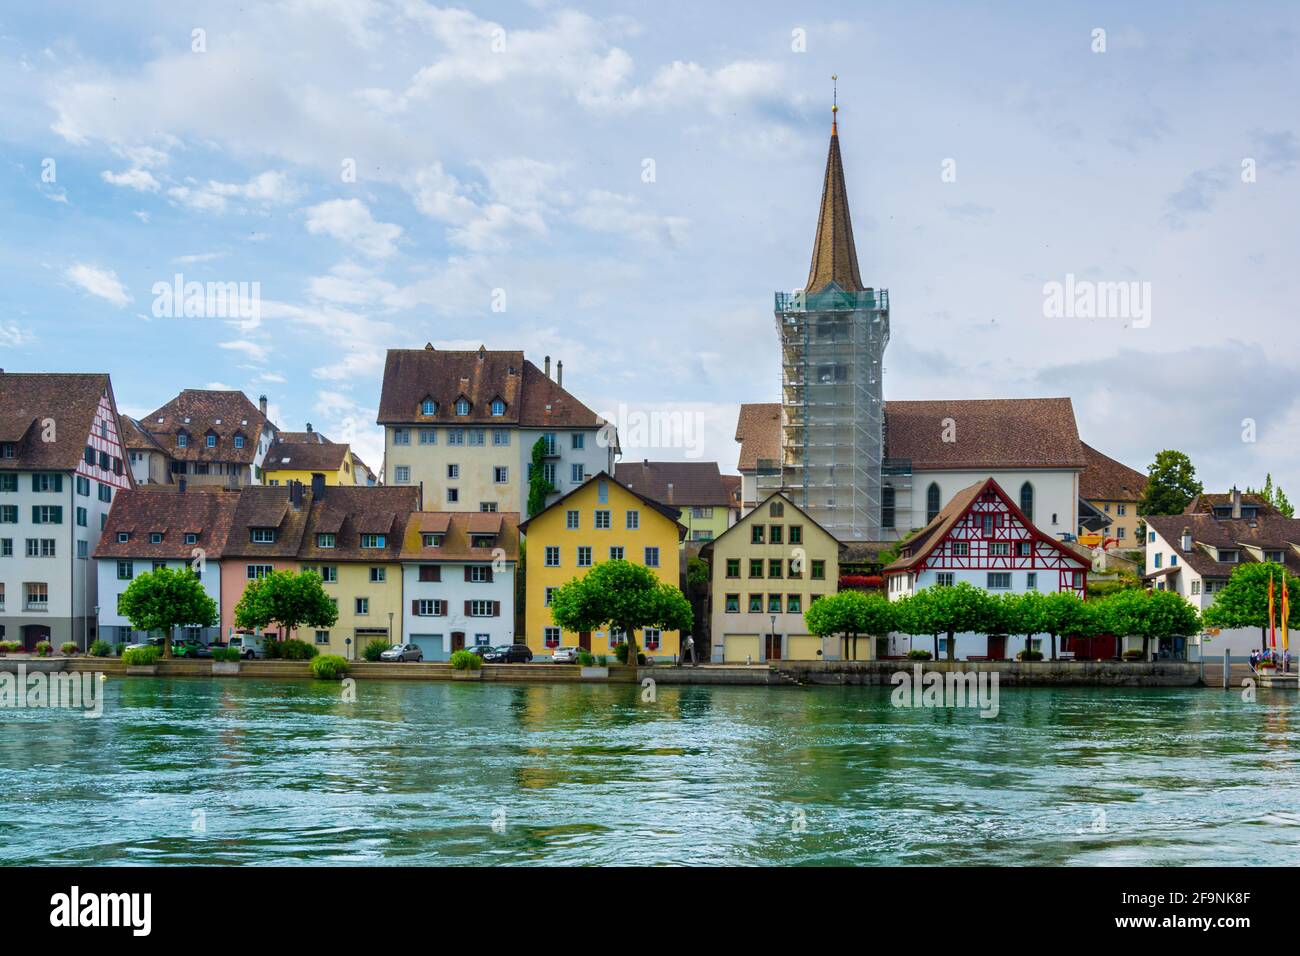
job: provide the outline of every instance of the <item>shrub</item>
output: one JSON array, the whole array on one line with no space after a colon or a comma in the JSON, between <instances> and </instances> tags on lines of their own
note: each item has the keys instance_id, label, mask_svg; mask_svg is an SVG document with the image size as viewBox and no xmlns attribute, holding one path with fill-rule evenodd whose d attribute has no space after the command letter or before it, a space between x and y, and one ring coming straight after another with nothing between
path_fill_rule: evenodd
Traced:
<instances>
[{"instance_id":1,"label":"shrub","mask_svg":"<svg viewBox=\"0 0 1300 956\"><path fill-rule=\"evenodd\" d=\"M127 666L147 666L155 664L161 655L161 648L153 645L143 647L129 648L123 652L122 658Z\"/></svg>"},{"instance_id":2,"label":"shrub","mask_svg":"<svg viewBox=\"0 0 1300 956\"><path fill-rule=\"evenodd\" d=\"M341 656L332 654L318 655L311 660L311 669L314 677L324 680L336 680L341 679L348 669L348 662Z\"/></svg>"},{"instance_id":3,"label":"shrub","mask_svg":"<svg viewBox=\"0 0 1300 956\"><path fill-rule=\"evenodd\" d=\"M1016 655L1016 659L1020 661L1043 661L1043 652L1038 650L1021 650Z\"/></svg>"},{"instance_id":4,"label":"shrub","mask_svg":"<svg viewBox=\"0 0 1300 956\"><path fill-rule=\"evenodd\" d=\"M14 652L21 649L21 643L17 641L0 641L0 653Z\"/></svg>"},{"instance_id":5,"label":"shrub","mask_svg":"<svg viewBox=\"0 0 1300 956\"><path fill-rule=\"evenodd\" d=\"M90 656L101 657L107 657L111 655L112 651L112 646L106 641L102 639L97 639L91 645L89 650Z\"/></svg>"},{"instance_id":6,"label":"shrub","mask_svg":"<svg viewBox=\"0 0 1300 956\"><path fill-rule=\"evenodd\" d=\"M239 648L227 647L214 647L212 650L212 660L219 662L238 662L241 658L241 654Z\"/></svg>"},{"instance_id":7,"label":"shrub","mask_svg":"<svg viewBox=\"0 0 1300 956\"><path fill-rule=\"evenodd\" d=\"M363 652L365 660L371 662L376 662L380 660L380 655L390 647L390 642L380 639L374 639L367 644Z\"/></svg>"},{"instance_id":8,"label":"shrub","mask_svg":"<svg viewBox=\"0 0 1300 956\"><path fill-rule=\"evenodd\" d=\"M284 660L298 661L311 660L319 654L318 650L312 645L297 639L288 639L279 643L277 656Z\"/></svg>"},{"instance_id":9,"label":"shrub","mask_svg":"<svg viewBox=\"0 0 1300 956\"><path fill-rule=\"evenodd\" d=\"M585 649L581 649L577 655L577 663L581 666L586 667L590 667L594 665L595 657L590 652Z\"/></svg>"},{"instance_id":10,"label":"shrub","mask_svg":"<svg viewBox=\"0 0 1300 956\"><path fill-rule=\"evenodd\" d=\"M476 670L482 667L482 660L478 655L464 649L456 651L452 654L449 660L452 667L457 670Z\"/></svg>"},{"instance_id":11,"label":"shrub","mask_svg":"<svg viewBox=\"0 0 1300 956\"><path fill-rule=\"evenodd\" d=\"M907 658L913 660L930 660L932 656L930 651L918 649L912 649L907 653Z\"/></svg>"},{"instance_id":12,"label":"shrub","mask_svg":"<svg viewBox=\"0 0 1300 956\"><path fill-rule=\"evenodd\" d=\"M1133 649L1124 652L1122 656L1124 661L1140 661L1144 659L1144 654L1142 650L1138 649Z\"/></svg>"},{"instance_id":13,"label":"shrub","mask_svg":"<svg viewBox=\"0 0 1300 956\"><path fill-rule=\"evenodd\" d=\"M619 663L625 665L628 663L629 647L628 643L621 643L615 646L615 656ZM642 653L638 652L637 659L637 663L642 666L646 664L646 656Z\"/></svg>"},{"instance_id":14,"label":"shrub","mask_svg":"<svg viewBox=\"0 0 1300 956\"><path fill-rule=\"evenodd\" d=\"M61 644L60 649L61 653L69 657L78 651L78 645L74 642L69 641Z\"/></svg>"},{"instance_id":15,"label":"shrub","mask_svg":"<svg viewBox=\"0 0 1300 956\"><path fill-rule=\"evenodd\" d=\"M596 655L595 659L596 663L596 666L604 667L608 665L608 655L600 654L602 655Z\"/></svg>"},{"instance_id":16,"label":"shrub","mask_svg":"<svg viewBox=\"0 0 1300 956\"><path fill-rule=\"evenodd\" d=\"M52 651L52 644L48 641L39 641L35 646L35 649L38 656L43 657L49 656Z\"/></svg>"}]
</instances>

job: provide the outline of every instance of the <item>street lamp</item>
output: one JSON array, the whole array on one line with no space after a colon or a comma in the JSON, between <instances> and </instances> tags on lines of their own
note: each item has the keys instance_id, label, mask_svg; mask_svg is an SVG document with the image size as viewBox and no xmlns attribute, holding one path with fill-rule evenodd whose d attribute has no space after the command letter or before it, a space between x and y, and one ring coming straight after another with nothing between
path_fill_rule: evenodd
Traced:
<instances>
[{"instance_id":1,"label":"street lamp","mask_svg":"<svg viewBox=\"0 0 1300 956\"><path fill-rule=\"evenodd\" d=\"M389 639L390 643L393 643L393 622L394 612L390 611L388 613L389 624L388 631Z\"/></svg>"}]
</instances>

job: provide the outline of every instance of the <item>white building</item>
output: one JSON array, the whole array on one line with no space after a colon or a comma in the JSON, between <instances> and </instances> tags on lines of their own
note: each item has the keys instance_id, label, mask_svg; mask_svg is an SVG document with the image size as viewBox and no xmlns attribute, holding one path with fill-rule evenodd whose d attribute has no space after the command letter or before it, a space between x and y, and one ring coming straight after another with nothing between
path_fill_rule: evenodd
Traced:
<instances>
[{"instance_id":1,"label":"white building","mask_svg":"<svg viewBox=\"0 0 1300 956\"><path fill-rule=\"evenodd\" d=\"M128 643L144 639L147 635L132 628L129 621L118 611L120 596L137 577L163 566L172 569L188 568L198 575L204 590L221 610L221 557L240 498L239 491L210 487L179 489L179 485L147 485L119 494L95 554L98 579L100 636L111 643ZM207 644L221 637L220 623L211 627L189 626L173 638L193 638Z\"/></svg>"},{"instance_id":2,"label":"white building","mask_svg":"<svg viewBox=\"0 0 1300 956\"><path fill-rule=\"evenodd\" d=\"M96 576L89 562L116 494L133 486L120 437L119 419L108 374L0 373L0 639L21 641L27 650L43 639L57 646L71 640L84 649L95 639L94 609L98 600Z\"/></svg>"},{"instance_id":3,"label":"white building","mask_svg":"<svg viewBox=\"0 0 1300 956\"><path fill-rule=\"evenodd\" d=\"M549 356L542 371L524 358L522 351L438 351L430 344L421 350L388 350L378 418L385 431L384 484L422 486L424 507L449 511L523 512L527 506L534 445L544 442L543 473L555 490L548 503L582 485L589 477L602 471L612 474L618 449L615 429L562 388L562 362L552 379Z\"/></svg>"},{"instance_id":4,"label":"white building","mask_svg":"<svg viewBox=\"0 0 1300 956\"><path fill-rule=\"evenodd\" d=\"M455 650L515 643L515 573L519 552L519 514L512 512L417 512L410 517L401 556L404 611L403 632L407 641L421 646L425 661L446 661Z\"/></svg>"},{"instance_id":5,"label":"white building","mask_svg":"<svg viewBox=\"0 0 1300 956\"><path fill-rule=\"evenodd\" d=\"M1084 599L1089 562L1035 525L991 476L961 489L922 531L903 545L899 558L883 569L888 597L893 601L928 587L950 586L964 581L994 594L1036 591L1047 593L1064 591ZM1008 648L1008 636L975 634L956 634L956 659L979 657L1001 659L1011 656L1017 647ZM891 653L904 654L914 645L919 649L932 650L931 641L917 644L906 636L892 638ZM947 657L946 637L939 637L939 657Z\"/></svg>"}]
</instances>

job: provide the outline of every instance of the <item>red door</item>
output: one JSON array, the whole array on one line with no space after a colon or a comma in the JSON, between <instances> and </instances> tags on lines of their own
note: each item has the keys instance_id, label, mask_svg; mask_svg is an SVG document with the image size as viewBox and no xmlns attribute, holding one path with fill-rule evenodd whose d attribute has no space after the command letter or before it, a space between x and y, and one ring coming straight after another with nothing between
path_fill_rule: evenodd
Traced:
<instances>
[{"instance_id":1,"label":"red door","mask_svg":"<svg viewBox=\"0 0 1300 956\"><path fill-rule=\"evenodd\" d=\"M452 632L451 637L451 648L452 652L465 649L465 636L464 632Z\"/></svg>"},{"instance_id":2,"label":"red door","mask_svg":"<svg viewBox=\"0 0 1300 956\"><path fill-rule=\"evenodd\" d=\"M781 635L771 634L765 635L765 643L766 659L771 660L781 660Z\"/></svg>"},{"instance_id":3,"label":"red door","mask_svg":"<svg viewBox=\"0 0 1300 956\"><path fill-rule=\"evenodd\" d=\"M579 647L590 652L591 648L591 633L588 631L579 632Z\"/></svg>"},{"instance_id":4,"label":"red door","mask_svg":"<svg viewBox=\"0 0 1300 956\"><path fill-rule=\"evenodd\" d=\"M995 660L1000 660L1005 658L1006 654L1006 636L989 635L988 640L987 656Z\"/></svg>"}]
</instances>

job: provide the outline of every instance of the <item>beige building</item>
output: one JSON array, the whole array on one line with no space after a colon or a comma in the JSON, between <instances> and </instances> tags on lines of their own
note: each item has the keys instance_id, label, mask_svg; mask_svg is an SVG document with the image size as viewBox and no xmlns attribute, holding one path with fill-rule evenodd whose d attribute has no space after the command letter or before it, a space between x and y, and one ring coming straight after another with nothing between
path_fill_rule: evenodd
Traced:
<instances>
[{"instance_id":1,"label":"beige building","mask_svg":"<svg viewBox=\"0 0 1300 956\"><path fill-rule=\"evenodd\" d=\"M839 639L822 640L808 633L803 614L815 599L838 590L840 543L785 496L777 492L761 502L734 525L702 548L701 554L711 561L710 618L713 662L742 663L781 659L812 660L838 657ZM869 653L869 642L862 641L859 653L865 658Z\"/></svg>"},{"instance_id":2,"label":"beige building","mask_svg":"<svg viewBox=\"0 0 1300 956\"><path fill-rule=\"evenodd\" d=\"M1145 544L1139 532L1142 521L1138 514L1137 506L1145 490L1147 476L1081 442L1086 464L1079 477L1079 497L1096 511L1095 520L1088 523L1096 527L1085 527L1082 509L1078 531L1081 538L1092 532L1100 537L1099 543L1106 544L1109 548L1141 550Z\"/></svg>"}]
</instances>

